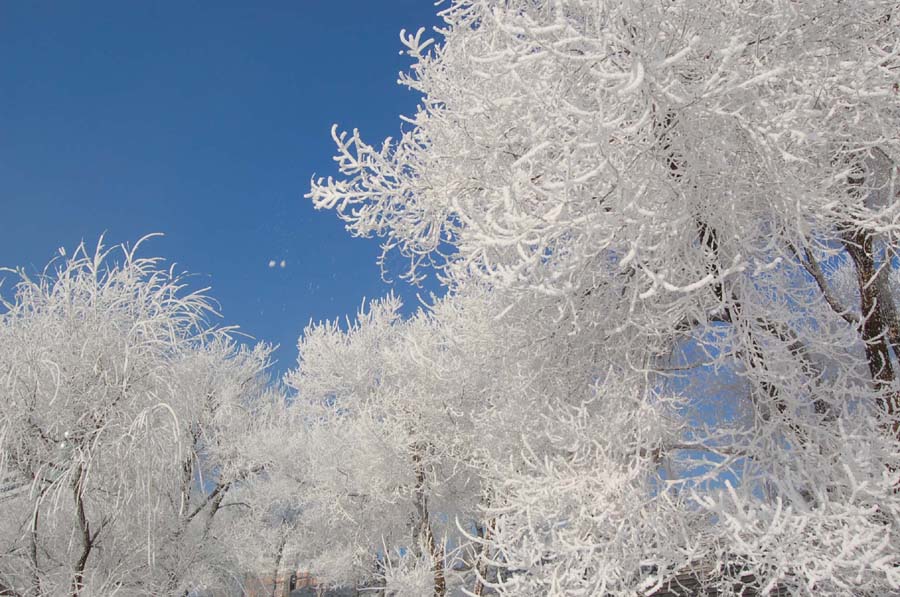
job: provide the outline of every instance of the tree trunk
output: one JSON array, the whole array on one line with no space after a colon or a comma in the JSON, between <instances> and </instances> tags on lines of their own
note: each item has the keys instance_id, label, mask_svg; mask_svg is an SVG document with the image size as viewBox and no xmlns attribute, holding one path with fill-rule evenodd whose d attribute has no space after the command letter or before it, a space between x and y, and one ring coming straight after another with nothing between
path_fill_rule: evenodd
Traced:
<instances>
[{"instance_id":1,"label":"tree trunk","mask_svg":"<svg viewBox=\"0 0 900 597\"><path fill-rule=\"evenodd\" d=\"M490 540L493 522L491 519L485 526L478 528L478 535L484 542L480 544L475 563L476 577L472 593L478 596L482 596L485 588L483 579L486 577L488 566L486 552L487 548L486 541Z\"/></svg>"},{"instance_id":2,"label":"tree trunk","mask_svg":"<svg viewBox=\"0 0 900 597\"><path fill-rule=\"evenodd\" d=\"M40 569L38 559L38 538L39 518L41 501L43 497L44 491L43 489L34 508L30 534L29 557L32 570L31 589L33 593L37 596L42 594ZM0 591L0 595L4 594Z\"/></svg>"},{"instance_id":3,"label":"tree trunk","mask_svg":"<svg viewBox=\"0 0 900 597\"><path fill-rule=\"evenodd\" d=\"M77 474L73 480L72 487L82 547L81 553L75 565L71 593L72 597L78 597L84 586L84 573L87 561L93 548L94 542L90 530L90 525L87 519L84 504L84 480L85 470L83 464L78 464Z\"/></svg>"},{"instance_id":4,"label":"tree trunk","mask_svg":"<svg viewBox=\"0 0 900 597\"><path fill-rule=\"evenodd\" d=\"M882 392L878 398L878 404L889 420L887 427L894 437L900 439L900 426L895 418L898 412L898 397L896 392L884 393L894 381L895 374L891 360L891 337L897 335L891 331L896 329L896 316L887 276L889 265L885 263L878 267L874 254L874 242L871 234L858 230L844 232L843 243L855 266L860 297L860 306L862 319L859 325L860 334L865 346L866 359L872 380L876 390Z\"/></svg>"},{"instance_id":5,"label":"tree trunk","mask_svg":"<svg viewBox=\"0 0 900 597\"><path fill-rule=\"evenodd\" d=\"M415 503L417 519L414 531L413 539L414 545L417 549L417 555L421 555L421 550L425 549L430 557L434 578L434 597L442 597L446 596L446 581L444 573L444 551L443 544L438 545L435 541L430 521L430 517L428 509L428 500L425 488L426 477L422 460L426 447L422 445L414 446L413 459L415 470Z\"/></svg>"},{"instance_id":6,"label":"tree trunk","mask_svg":"<svg viewBox=\"0 0 900 597\"><path fill-rule=\"evenodd\" d=\"M273 575L271 597L281 597L277 595L278 577L279 571L287 538L285 534L281 539L276 554Z\"/></svg>"}]
</instances>

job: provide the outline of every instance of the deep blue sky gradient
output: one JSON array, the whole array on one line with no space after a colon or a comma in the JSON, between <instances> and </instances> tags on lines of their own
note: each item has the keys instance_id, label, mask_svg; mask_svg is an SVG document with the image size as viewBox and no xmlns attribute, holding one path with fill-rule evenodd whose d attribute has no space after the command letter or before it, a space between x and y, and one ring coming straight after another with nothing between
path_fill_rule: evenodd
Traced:
<instances>
[{"instance_id":1,"label":"deep blue sky gradient","mask_svg":"<svg viewBox=\"0 0 900 597\"><path fill-rule=\"evenodd\" d=\"M164 232L166 237L149 242L142 255L162 255L195 274L195 286L212 286L211 294L220 302L226 324L237 324L252 336L280 344L278 371L295 364L297 338L308 321L354 314L363 297L379 297L393 288L413 308L417 291L401 281L386 286L376 264L378 241L351 238L333 212L315 212L304 196L312 174L335 174L330 124L359 129L373 143L400 130L398 115L414 113L417 96L396 84L397 74L409 66L409 57L400 55L399 30L437 25L436 8L429 0L339 0L159 2L92 1L87 3L36 1L0 3L0 265L41 269L61 245L70 249L83 240L93 244L105 230L108 243L132 242L150 232ZM267 267L272 259L286 262L285 269Z\"/></svg>"}]
</instances>

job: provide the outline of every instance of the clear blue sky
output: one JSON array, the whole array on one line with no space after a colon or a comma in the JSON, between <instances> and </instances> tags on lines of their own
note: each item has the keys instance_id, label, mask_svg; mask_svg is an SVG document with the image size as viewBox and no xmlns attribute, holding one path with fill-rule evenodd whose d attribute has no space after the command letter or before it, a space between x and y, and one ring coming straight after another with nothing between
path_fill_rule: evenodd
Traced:
<instances>
[{"instance_id":1,"label":"clear blue sky","mask_svg":"<svg viewBox=\"0 0 900 597\"><path fill-rule=\"evenodd\" d=\"M410 305L416 292L400 280L390 287L382 282L376 262L378 241L351 238L333 212L315 212L305 198L311 174L335 174L330 126L357 127L373 143L400 130L398 115L412 113L418 97L396 84L398 71L408 68L408 57L400 55L399 30L436 25L436 7L428 0L342 0L244 1L64 2L28 0L0 5L0 265L40 269L61 247L94 242L105 230L109 243L131 242L152 231L167 235L146 245L143 255L162 255L197 275L194 284L213 287L211 293L221 304L225 323L236 324L255 337L280 344L278 371L295 364L297 338L308 321L354 313L363 297L378 297L394 288ZM286 261L286 268L268 268L269 260Z\"/></svg>"}]
</instances>

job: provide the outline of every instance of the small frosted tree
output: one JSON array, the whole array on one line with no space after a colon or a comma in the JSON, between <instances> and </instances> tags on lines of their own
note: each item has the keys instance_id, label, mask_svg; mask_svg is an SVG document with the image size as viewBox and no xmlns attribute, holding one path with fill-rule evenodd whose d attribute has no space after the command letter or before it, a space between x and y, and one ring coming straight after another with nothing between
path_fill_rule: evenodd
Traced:
<instances>
[{"instance_id":1,"label":"small frosted tree","mask_svg":"<svg viewBox=\"0 0 900 597\"><path fill-rule=\"evenodd\" d=\"M211 326L208 319L215 313L203 292L186 292L183 278L161 268L159 259L138 257L134 249L87 251L84 245L36 278L19 271L13 297L0 317L0 581L9 594L34 596L126 593L136 595L180 594L192 586L215 584L227 573L223 568L230 556L215 542L215 521L228 491L256 469L240 451L241 438L252 428L263 399L269 349L261 345L249 351L230 339L228 329Z\"/></svg>"},{"instance_id":2,"label":"small frosted tree","mask_svg":"<svg viewBox=\"0 0 900 597\"><path fill-rule=\"evenodd\" d=\"M333 321L308 327L300 343L299 367L286 376L286 383L298 393L293 407L296 435L281 475L303 480L299 495L298 541L303 543L303 556L318 577L332 584L384 583L386 573L414 566L419 573L428 570L436 594L444 594L448 586L447 565L455 556L446 549L458 546L460 536L453 519L472 520L479 493L479 479L458 467L463 458L455 391L442 378L442 371L452 366L453 356L425 312L405 322L399 318L400 301L391 297L371 303L346 330ZM391 560L398 553L406 553L394 567Z\"/></svg>"}]
</instances>

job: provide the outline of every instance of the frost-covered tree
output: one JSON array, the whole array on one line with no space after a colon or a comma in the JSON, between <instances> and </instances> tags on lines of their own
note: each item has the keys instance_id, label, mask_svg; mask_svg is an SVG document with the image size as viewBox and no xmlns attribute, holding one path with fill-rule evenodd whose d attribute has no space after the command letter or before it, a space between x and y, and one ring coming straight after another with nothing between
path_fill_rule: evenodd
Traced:
<instances>
[{"instance_id":1,"label":"frost-covered tree","mask_svg":"<svg viewBox=\"0 0 900 597\"><path fill-rule=\"evenodd\" d=\"M291 435L274 451L282 455L269 470L258 492L276 508L297 513L290 525L292 530L285 546L291 557L300 559L321 582L333 585L382 585L388 576L426 570L439 595L456 580L446 578L460 548L460 535L454 520L472 521L480 493L479 477L459 465L466 449L460 434L459 405L451 378L441 374L453 365L443 341L425 313L406 322L399 320L400 301L391 297L372 303L344 328L334 321L308 327L300 343L299 367L284 378L297 395L292 406Z\"/></svg>"},{"instance_id":2,"label":"frost-covered tree","mask_svg":"<svg viewBox=\"0 0 900 597\"><path fill-rule=\"evenodd\" d=\"M277 397L267 391L264 374L270 350L266 345L244 349L229 337L229 329L211 325L212 305L202 292L187 292L184 278L162 268L159 259L137 257L134 249L88 251L82 246L37 277L16 270L18 281L0 319L0 583L6 594L36 597L42 595L178 595L193 587L220 585L230 574L230 556L220 538L222 531L216 524L231 489L258 469L241 444Z\"/></svg>"},{"instance_id":3,"label":"frost-covered tree","mask_svg":"<svg viewBox=\"0 0 900 597\"><path fill-rule=\"evenodd\" d=\"M439 44L418 34L401 36L415 64L401 81L422 94L422 104L400 137L375 147L335 128L341 179L315 180L309 195L317 207L335 209L354 234L382 236L385 248L409 259L408 279L417 280L432 265L447 283L451 296L434 307L430 327L450 326L460 354L483 354L485 360L455 374L448 386L472 384L482 403L458 403L488 443L497 435L505 452L459 460L481 475L484 532L471 538L486 549L495 572L478 581L510 595L646 594L683 577L728 594L748 585L800 595L880 595L900 588L898 318L895 278L900 178L900 7L893 1L768 0L728 1L451 0L441 13L445 22ZM429 368L410 356L408 371Z\"/></svg>"},{"instance_id":4,"label":"frost-covered tree","mask_svg":"<svg viewBox=\"0 0 900 597\"><path fill-rule=\"evenodd\" d=\"M559 505L537 501L548 490L561 493L568 508L583 509L584 492L574 491L573 483L603 485L615 474L622 478L616 488L597 496L595 508L642 509L642 536L612 554L603 554L608 560L639 552L638 539L682 533L696 518L683 501L641 503L634 496L648 489L647 471L657 469L660 446L684 446L679 434L662 417L675 415L680 399L649 393L635 395L636 384L615 383L611 375L600 380L590 362L610 360L615 349L560 333L558 321L540 314L554 303L545 297L536 304L512 306L498 321L503 295L472 285L406 321L399 320L396 300L376 302L346 331L331 323L310 327L301 341L300 367L286 378L298 393L293 443L285 444L281 478L295 480L281 485L270 479L260 489L271 497L273 485L296 497L298 557L324 579L339 585L363 581L385 588L389 595L422 594L423 581L438 595L464 588L481 595L487 586L504 582L513 594L525 589L497 571L498 563L542 554L548 538L527 534L536 531L531 510L521 510L521 499L540 511L552 529L573 514ZM606 441L590 436L598 425L613 436ZM569 531L580 537L585 529L569 526ZM551 465L564 467L555 473L542 467ZM510 541L503 549L496 542Z\"/></svg>"}]
</instances>

